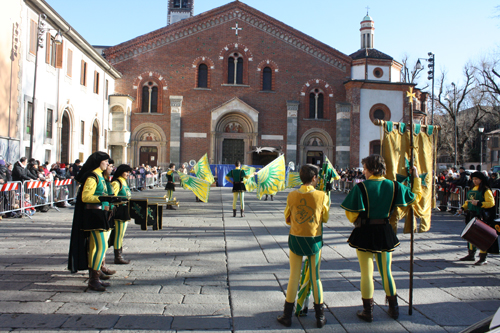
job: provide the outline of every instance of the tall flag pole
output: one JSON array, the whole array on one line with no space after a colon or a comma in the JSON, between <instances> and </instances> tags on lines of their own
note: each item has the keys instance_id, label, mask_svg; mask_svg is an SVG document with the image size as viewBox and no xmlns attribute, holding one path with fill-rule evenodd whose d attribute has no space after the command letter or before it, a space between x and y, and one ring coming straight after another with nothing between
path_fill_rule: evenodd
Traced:
<instances>
[{"instance_id":1,"label":"tall flag pole","mask_svg":"<svg viewBox=\"0 0 500 333\"><path fill-rule=\"evenodd\" d=\"M414 214L413 207L410 207L409 212L409 218L411 222L410 253L410 262L409 295L409 315L412 315L413 301L413 278L414 256L414 218ZM415 94L413 91L413 87L410 87L407 95L410 105L410 174L408 175L410 178L410 188L413 188L414 178L413 174L414 160L414 140L413 111L413 99L415 98Z\"/></svg>"}]
</instances>

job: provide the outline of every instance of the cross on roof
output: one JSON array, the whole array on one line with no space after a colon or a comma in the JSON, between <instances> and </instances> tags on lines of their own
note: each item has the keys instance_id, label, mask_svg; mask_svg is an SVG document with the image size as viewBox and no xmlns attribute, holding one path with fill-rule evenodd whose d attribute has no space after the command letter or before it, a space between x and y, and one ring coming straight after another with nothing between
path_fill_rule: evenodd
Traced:
<instances>
[{"instance_id":1,"label":"cross on roof","mask_svg":"<svg viewBox=\"0 0 500 333\"><path fill-rule=\"evenodd\" d=\"M239 28L238 26L238 22L236 22L236 26L235 27L231 27L232 30L235 30L236 36L238 36L238 32L239 30L243 30L243 28Z\"/></svg>"},{"instance_id":2,"label":"cross on roof","mask_svg":"<svg viewBox=\"0 0 500 333\"><path fill-rule=\"evenodd\" d=\"M370 8L369 6L368 6L366 7L367 11L367 16Z\"/></svg>"}]
</instances>

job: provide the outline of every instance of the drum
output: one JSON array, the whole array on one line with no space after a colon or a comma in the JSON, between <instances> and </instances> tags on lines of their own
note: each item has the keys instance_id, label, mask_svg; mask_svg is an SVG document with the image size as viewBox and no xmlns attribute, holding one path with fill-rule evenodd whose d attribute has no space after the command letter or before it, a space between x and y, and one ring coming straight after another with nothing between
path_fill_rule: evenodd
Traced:
<instances>
[{"instance_id":1,"label":"drum","mask_svg":"<svg viewBox=\"0 0 500 333\"><path fill-rule=\"evenodd\" d=\"M462 232L461 237L463 238L481 250L486 251L494 244L498 237L496 230L477 218L473 218L466 226Z\"/></svg>"}]
</instances>

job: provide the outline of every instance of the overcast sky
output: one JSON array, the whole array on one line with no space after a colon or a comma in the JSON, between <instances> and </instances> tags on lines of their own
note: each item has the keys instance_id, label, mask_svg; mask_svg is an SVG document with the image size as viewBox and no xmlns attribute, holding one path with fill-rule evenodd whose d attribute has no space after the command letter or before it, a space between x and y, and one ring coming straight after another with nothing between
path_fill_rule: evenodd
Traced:
<instances>
[{"instance_id":1,"label":"overcast sky","mask_svg":"<svg viewBox=\"0 0 500 333\"><path fill-rule=\"evenodd\" d=\"M463 82L462 73L463 66L469 61L477 62L483 57L490 57L500 51L500 12L496 9L500 2L491 0L466 1L462 0L425 0L408 2L388 0L352 0L348 1L328 0L243 0L243 2L348 55L360 48L360 23L369 8L369 14L375 22L375 48L391 56L399 62L406 53L414 64L418 57L426 58L429 51L436 53L437 77L441 71L446 71L448 84L453 81L459 85ZM46 0L57 12L92 45L115 45L165 26L167 19L167 0L134 1L130 0ZM195 0L195 15L231 2L227 0ZM426 73L420 80L420 87L427 84Z\"/></svg>"}]
</instances>

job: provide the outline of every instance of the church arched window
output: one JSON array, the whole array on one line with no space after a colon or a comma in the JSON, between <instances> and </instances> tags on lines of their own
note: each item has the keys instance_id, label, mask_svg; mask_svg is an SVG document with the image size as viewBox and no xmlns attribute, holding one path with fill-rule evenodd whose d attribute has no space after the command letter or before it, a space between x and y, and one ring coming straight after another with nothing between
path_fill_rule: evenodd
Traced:
<instances>
[{"instance_id":1,"label":"church arched window","mask_svg":"<svg viewBox=\"0 0 500 333\"><path fill-rule=\"evenodd\" d=\"M265 67L263 70L263 79L262 90L264 91L268 91L272 90L272 71L270 67Z\"/></svg>"},{"instance_id":2,"label":"church arched window","mask_svg":"<svg viewBox=\"0 0 500 333\"><path fill-rule=\"evenodd\" d=\"M324 117L324 94L318 89L314 89L309 95L309 118L314 119L323 119Z\"/></svg>"},{"instance_id":3,"label":"church arched window","mask_svg":"<svg viewBox=\"0 0 500 333\"><path fill-rule=\"evenodd\" d=\"M208 66L205 64L200 64L198 67L198 78L197 87L200 88L208 88Z\"/></svg>"},{"instance_id":4,"label":"church arched window","mask_svg":"<svg viewBox=\"0 0 500 333\"><path fill-rule=\"evenodd\" d=\"M144 84L142 88L142 96L141 94L142 99L141 112L146 113L158 113L158 86L155 82L149 81Z\"/></svg>"},{"instance_id":5,"label":"church arched window","mask_svg":"<svg viewBox=\"0 0 500 333\"><path fill-rule=\"evenodd\" d=\"M188 0L182 0L181 8L188 8Z\"/></svg>"},{"instance_id":6,"label":"church arched window","mask_svg":"<svg viewBox=\"0 0 500 333\"><path fill-rule=\"evenodd\" d=\"M173 7L176 8L180 8L181 2L181 0L174 0L173 3Z\"/></svg>"},{"instance_id":7,"label":"church arched window","mask_svg":"<svg viewBox=\"0 0 500 333\"><path fill-rule=\"evenodd\" d=\"M233 53L228 59L228 78L227 83L230 84L243 84L243 57L238 53Z\"/></svg>"}]
</instances>

